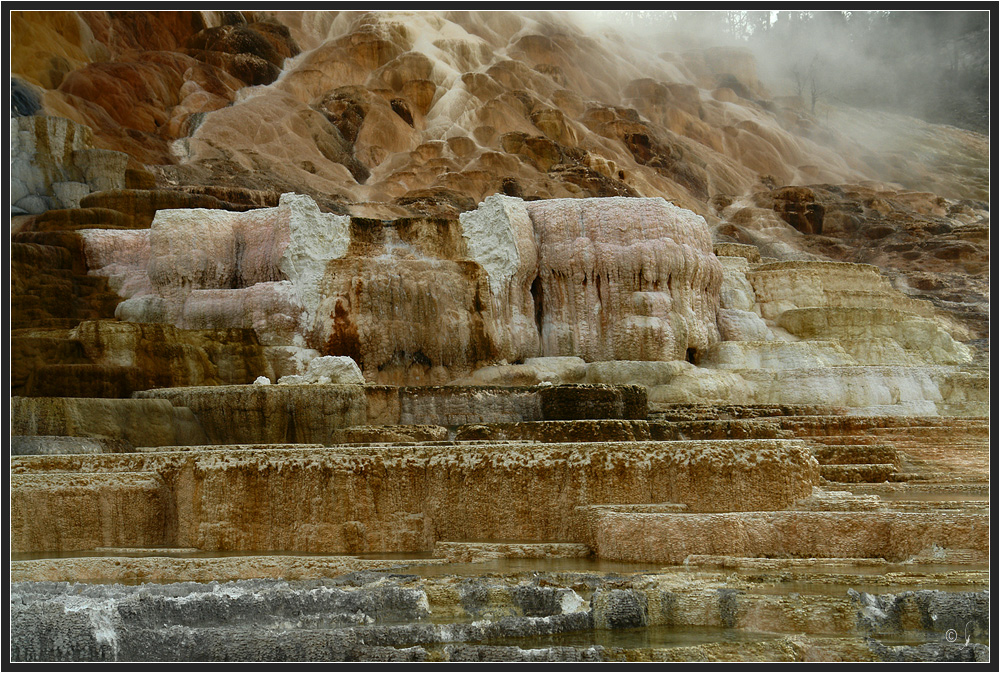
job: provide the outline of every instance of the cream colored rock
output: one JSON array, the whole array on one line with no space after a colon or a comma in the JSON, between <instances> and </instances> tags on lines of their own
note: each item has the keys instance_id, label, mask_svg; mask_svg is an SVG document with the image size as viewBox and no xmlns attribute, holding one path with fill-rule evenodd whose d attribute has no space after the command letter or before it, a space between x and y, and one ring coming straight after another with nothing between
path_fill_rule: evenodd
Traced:
<instances>
[{"instance_id":1,"label":"cream colored rock","mask_svg":"<svg viewBox=\"0 0 1000 673\"><path fill-rule=\"evenodd\" d=\"M753 288L761 316L767 320L776 320L781 314L790 309L823 307L836 308L864 308L905 310L926 315L931 310L929 303L910 298L896 290L878 268L872 265L822 261L797 261L762 264L749 270L746 275Z\"/></svg>"},{"instance_id":2,"label":"cream colored rock","mask_svg":"<svg viewBox=\"0 0 1000 673\"><path fill-rule=\"evenodd\" d=\"M713 346L703 357L699 365L720 369L761 369L774 370L807 369L858 364L836 341L804 341L796 342L774 341L724 341Z\"/></svg>"},{"instance_id":3,"label":"cream colored rock","mask_svg":"<svg viewBox=\"0 0 1000 673\"><path fill-rule=\"evenodd\" d=\"M619 360L615 361L587 363L585 383L616 384L638 384L650 388L656 386L667 386L677 377L690 370L694 369L694 365L685 361L673 361L663 362Z\"/></svg>"},{"instance_id":4,"label":"cream colored rock","mask_svg":"<svg viewBox=\"0 0 1000 673\"><path fill-rule=\"evenodd\" d=\"M720 308L747 311L752 311L757 300L752 286L745 275L749 269L749 261L744 257L735 257L721 256L718 257L723 269L723 279L720 294Z\"/></svg>"},{"instance_id":5,"label":"cream colored rock","mask_svg":"<svg viewBox=\"0 0 1000 673\"><path fill-rule=\"evenodd\" d=\"M76 181L65 181L61 182L52 183L51 188L55 195L57 203L64 208L76 208L80 207L80 200L92 191L90 186L85 183Z\"/></svg>"},{"instance_id":6,"label":"cream colored rock","mask_svg":"<svg viewBox=\"0 0 1000 673\"><path fill-rule=\"evenodd\" d=\"M692 366L671 379L670 384L656 386L649 389L648 398L650 410L658 410L662 405L675 404L702 404L725 403L735 399L744 400L748 403L755 398L753 386L741 376L742 372L711 369Z\"/></svg>"},{"instance_id":7,"label":"cream colored rock","mask_svg":"<svg viewBox=\"0 0 1000 673\"><path fill-rule=\"evenodd\" d=\"M836 342L860 365L887 366L917 366L926 365L929 359L926 353L909 351L903 348L898 341L890 338L869 338L867 339L840 339Z\"/></svg>"},{"instance_id":8,"label":"cream colored rock","mask_svg":"<svg viewBox=\"0 0 1000 673\"><path fill-rule=\"evenodd\" d=\"M843 366L830 368L767 370L741 369L738 374L746 381L751 392L747 397L758 404L809 404L854 407L855 413L908 415L919 414L937 415L936 404L943 400L934 370L927 367L875 367Z\"/></svg>"},{"instance_id":9,"label":"cream colored rock","mask_svg":"<svg viewBox=\"0 0 1000 673\"><path fill-rule=\"evenodd\" d=\"M828 307L794 309L783 312L778 319L778 324L790 333L805 339L827 338L851 341L892 340L914 359L918 359L927 364L961 364L971 361L971 355L967 346L954 340L940 325L933 320L904 311L888 308Z\"/></svg>"},{"instance_id":10,"label":"cream colored rock","mask_svg":"<svg viewBox=\"0 0 1000 673\"><path fill-rule=\"evenodd\" d=\"M774 333L758 314L752 311L729 308L720 308L717 315L717 322L721 338L725 341L767 341L775 338Z\"/></svg>"},{"instance_id":11,"label":"cream colored rock","mask_svg":"<svg viewBox=\"0 0 1000 673\"><path fill-rule=\"evenodd\" d=\"M304 374L300 376L292 375L283 377L277 382L284 385L305 383L334 384L363 384L365 379L357 365L351 358L343 356L322 356L314 358L310 361Z\"/></svg>"},{"instance_id":12,"label":"cream colored rock","mask_svg":"<svg viewBox=\"0 0 1000 673\"><path fill-rule=\"evenodd\" d=\"M763 405L815 405L846 408L859 415L977 415L987 413L988 376L966 372L955 366L861 364L838 342L773 342L722 342L709 351L698 367L689 365L670 380L669 384L650 387L648 400L650 410L659 411L672 404L721 404L739 400L742 404Z\"/></svg>"},{"instance_id":13,"label":"cream colored rock","mask_svg":"<svg viewBox=\"0 0 1000 673\"><path fill-rule=\"evenodd\" d=\"M557 381L563 383L579 383L585 381L588 364L581 358L572 356L552 357L527 358L524 365L533 367L542 372L551 372L553 382Z\"/></svg>"},{"instance_id":14,"label":"cream colored rock","mask_svg":"<svg viewBox=\"0 0 1000 673\"><path fill-rule=\"evenodd\" d=\"M577 355L573 353L543 353L540 349L536 302L540 300L534 297L539 257L534 226L524 201L518 198L494 195L486 198L475 211L461 213L460 220L468 256L482 267L489 280L491 304L495 318L493 338L502 351L508 354L508 360L517 360L540 355Z\"/></svg>"}]
</instances>

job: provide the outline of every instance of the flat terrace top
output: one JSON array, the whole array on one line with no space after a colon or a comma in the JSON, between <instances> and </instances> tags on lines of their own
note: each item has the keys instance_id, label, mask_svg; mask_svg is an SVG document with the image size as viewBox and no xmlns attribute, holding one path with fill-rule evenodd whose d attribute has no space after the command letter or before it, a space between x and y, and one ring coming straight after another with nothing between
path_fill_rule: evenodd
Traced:
<instances>
[{"instance_id":1,"label":"flat terrace top","mask_svg":"<svg viewBox=\"0 0 1000 673\"><path fill-rule=\"evenodd\" d=\"M317 444L246 444L160 447L145 447L131 453L11 456L11 471L15 474L37 470L44 471L74 470L89 466L95 469L115 469L115 465L137 472L166 462L226 458L287 462L317 460L327 463L370 457L390 459L432 460L441 459L481 460L512 458L555 460L584 460L614 456L637 459L682 460L686 461L704 459L743 462L766 459L785 461L791 466L799 456L799 462L812 460L806 441L795 439L721 439L707 440L612 442L564 442L542 443L511 440L490 441L377 443L334 446L329 447Z\"/></svg>"}]
</instances>

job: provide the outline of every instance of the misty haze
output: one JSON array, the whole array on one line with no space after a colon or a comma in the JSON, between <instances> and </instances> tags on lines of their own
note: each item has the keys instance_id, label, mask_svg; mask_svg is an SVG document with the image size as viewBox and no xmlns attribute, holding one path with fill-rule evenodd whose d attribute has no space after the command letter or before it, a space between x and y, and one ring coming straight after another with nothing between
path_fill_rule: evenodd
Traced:
<instances>
[{"instance_id":1,"label":"misty haze","mask_svg":"<svg viewBox=\"0 0 1000 673\"><path fill-rule=\"evenodd\" d=\"M640 36L643 42L670 51L713 46L742 47L754 53L760 78L773 96L798 96L814 113L817 102L881 109L986 133L989 129L989 12L983 11L703 11L699 12L638 10L578 12L584 22L595 27L606 27Z\"/></svg>"}]
</instances>

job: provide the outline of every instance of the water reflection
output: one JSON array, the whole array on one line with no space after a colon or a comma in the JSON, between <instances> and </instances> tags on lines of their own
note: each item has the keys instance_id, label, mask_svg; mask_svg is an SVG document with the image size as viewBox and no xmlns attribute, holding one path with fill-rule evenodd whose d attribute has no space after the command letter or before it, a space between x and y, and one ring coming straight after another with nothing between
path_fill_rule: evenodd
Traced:
<instances>
[{"instance_id":1,"label":"water reflection","mask_svg":"<svg viewBox=\"0 0 1000 673\"><path fill-rule=\"evenodd\" d=\"M516 646L522 649L532 649L567 646L584 648L594 646L631 649L652 648L666 648L694 646L716 643L740 643L766 641L781 637L780 634L756 632L718 627L678 626L651 626L628 629L574 631L538 636L511 638L503 638L487 641L483 644L498 646Z\"/></svg>"},{"instance_id":2,"label":"water reflection","mask_svg":"<svg viewBox=\"0 0 1000 673\"><path fill-rule=\"evenodd\" d=\"M606 574L628 574L644 572L657 572L664 568L661 564L616 562L600 559L596 557L570 557L568 558L500 558L468 563L450 563L430 565L412 565L407 567L407 571L424 577L449 575L470 576L489 574L551 573L564 572Z\"/></svg>"}]
</instances>

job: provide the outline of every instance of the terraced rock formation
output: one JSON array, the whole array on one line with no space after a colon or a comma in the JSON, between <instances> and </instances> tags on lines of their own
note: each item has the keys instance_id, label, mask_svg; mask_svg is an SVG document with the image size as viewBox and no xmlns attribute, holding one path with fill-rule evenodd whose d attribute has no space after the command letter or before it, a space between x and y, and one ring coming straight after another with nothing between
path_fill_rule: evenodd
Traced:
<instances>
[{"instance_id":1,"label":"terraced rock formation","mask_svg":"<svg viewBox=\"0 0 1000 673\"><path fill-rule=\"evenodd\" d=\"M983 661L989 659L990 460L988 144L982 135L833 106L824 117L768 92L747 51L720 47L652 54L618 37L588 33L568 14L487 12L14 12L12 62L11 359L11 657L18 661L719 661Z\"/></svg>"}]
</instances>

